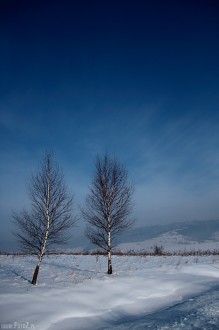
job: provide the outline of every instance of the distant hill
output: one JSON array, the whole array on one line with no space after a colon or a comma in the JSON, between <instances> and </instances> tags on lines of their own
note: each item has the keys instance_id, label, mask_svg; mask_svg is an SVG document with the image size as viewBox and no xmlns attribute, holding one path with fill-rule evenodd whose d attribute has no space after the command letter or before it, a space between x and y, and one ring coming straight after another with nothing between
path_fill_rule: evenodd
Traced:
<instances>
[{"instance_id":1,"label":"distant hill","mask_svg":"<svg viewBox=\"0 0 219 330\"><path fill-rule=\"evenodd\" d=\"M199 251L199 250L206 251L210 251L219 250L219 221L197 221L174 223L166 225L157 226L150 226L130 229L128 232L124 233L118 245L118 249L124 251L142 251L153 252L156 246L160 246L164 251L168 252Z\"/></svg>"},{"instance_id":2,"label":"distant hill","mask_svg":"<svg viewBox=\"0 0 219 330\"><path fill-rule=\"evenodd\" d=\"M119 241L122 243L126 243L137 242L148 240L159 236L168 232L174 231L181 235L182 235L193 241L203 242L207 240L217 241L216 234L219 233L219 220L212 220L200 221L196 221L184 222L180 222L163 225L158 225L148 226L130 229L130 230L124 233Z\"/></svg>"},{"instance_id":3,"label":"distant hill","mask_svg":"<svg viewBox=\"0 0 219 330\"><path fill-rule=\"evenodd\" d=\"M163 244L163 242L174 242L188 245L189 242L203 243L207 241L215 242L219 241L219 220L208 220L204 221L200 221L180 222L163 225L159 225L147 226L136 228L132 228L128 230L118 237L118 247L124 246L128 246L127 243L128 243L131 249L134 246L139 246L139 249L146 248L150 245L155 244L154 241ZM97 247L91 244L87 238L83 235L74 238L69 245L70 250L72 248L76 250L85 250L97 249ZM144 242L141 245L140 242ZM147 242L143 244L146 240ZM159 238L162 237L162 240Z\"/></svg>"},{"instance_id":4,"label":"distant hill","mask_svg":"<svg viewBox=\"0 0 219 330\"><path fill-rule=\"evenodd\" d=\"M204 221L178 222L169 224L159 225L152 225L136 228L131 228L118 237L117 248L124 250L134 249L135 250L144 250L153 249L154 244L162 245L167 250L180 250L185 248L190 249L202 247L204 249L212 248L219 249L219 220L206 220ZM67 245L57 247L57 250L66 251L81 251L98 250L97 246L92 245L85 235L79 230L73 234L73 237ZM0 251L15 252L20 250L13 240L8 246L11 248L7 248L7 242L2 241L2 247Z\"/></svg>"}]
</instances>

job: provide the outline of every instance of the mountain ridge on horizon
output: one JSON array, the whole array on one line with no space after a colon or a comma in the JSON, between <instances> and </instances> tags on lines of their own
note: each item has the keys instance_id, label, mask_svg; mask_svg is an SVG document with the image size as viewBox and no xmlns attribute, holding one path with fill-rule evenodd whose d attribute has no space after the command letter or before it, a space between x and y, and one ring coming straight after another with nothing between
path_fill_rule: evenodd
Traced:
<instances>
[{"instance_id":1,"label":"mountain ridge on horizon","mask_svg":"<svg viewBox=\"0 0 219 330\"><path fill-rule=\"evenodd\" d=\"M118 245L124 243L136 243L148 240L153 239L167 233L171 232L175 232L179 234L192 241L204 242L208 240L217 242L218 241L215 235L217 232L219 238L219 220L192 220L190 221L184 221L158 225L147 225L139 227L130 228L124 232L118 237L117 241ZM91 244L84 234L72 240L75 242L73 244L69 244L69 248L75 248L80 247L84 250L97 249L97 247Z\"/></svg>"},{"instance_id":2,"label":"mountain ridge on horizon","mask_svg":"<svg viewBox=\"0 0 219 330\"><path fill-rule=\"evenodd\" d=\"M208 241L215 242L219 242L219 220L194 220L192 221L188 221L174 222L166 224L147 225L139 227L130 228L124 232L118 237L117 241L117 245L127 243L137 243L158 238L162 235L167 234L173 232L184 237L186 241L191 241L204 242ZM77 237L73 232L73 236L69 243L64 246L53 250L60 250L64 251L71 250L75 250L86 251L99 249L91 243L86 236L79 232ZM11 244L10 249L2 248L0 252L12 252L19 251L19 248L15 248L15 246Z\"/></svg>"}]
</instances>

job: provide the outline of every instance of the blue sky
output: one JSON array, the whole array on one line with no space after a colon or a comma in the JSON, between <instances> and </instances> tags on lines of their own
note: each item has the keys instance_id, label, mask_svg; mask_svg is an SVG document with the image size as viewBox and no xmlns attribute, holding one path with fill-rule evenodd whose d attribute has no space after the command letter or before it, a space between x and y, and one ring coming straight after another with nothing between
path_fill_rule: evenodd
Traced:
<instances>
[{"instance_id":1,"label":"blue sky","mask_svg":"<svg viewBox=\"0 0 219 330\"><path fill-rule=\"evenodd\" d=\"M96 154L102 154L106 151L118 157L125 165L136 188L134 214L137 219L136 226L199 219L219 219L219 14L218 1L46 1L1 1L0 8L0 183L0 216L2 241L6 247L11 239L11 212L28 205L28 181L32 170L36 169L45 150L52 149L65 174L67 184L75 196L76 203L83 203L93 171Z\"/></svg>"}]
</instances>

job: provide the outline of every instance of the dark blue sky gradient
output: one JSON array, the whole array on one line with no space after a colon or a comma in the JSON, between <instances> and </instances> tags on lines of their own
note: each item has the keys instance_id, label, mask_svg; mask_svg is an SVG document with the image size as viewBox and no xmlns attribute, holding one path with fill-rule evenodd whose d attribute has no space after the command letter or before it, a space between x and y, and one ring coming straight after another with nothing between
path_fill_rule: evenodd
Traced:
<instances>
[{"instance_id":1,"label":"dark blue sky gradient","mask_svg":"<svg viewBox=\"0 0 219 330\"><path fill-rule=\"evenodd\" d=\"M30 174L36 167L45 149L52 149L64 171L69 186L75 195L76 202L81 203L84 199L93 170L96 154L107 151L115 155L125 164L136 187L136 201L135 214L139 225L198 219L219 219L219 6L218 1L48 1L0 1L0 179L1 209L0 218L2 231L5 241L10 239L9 231L13 227L10 221L12 210L28 205L27 187Z\"/></svg>"}]
</instances>

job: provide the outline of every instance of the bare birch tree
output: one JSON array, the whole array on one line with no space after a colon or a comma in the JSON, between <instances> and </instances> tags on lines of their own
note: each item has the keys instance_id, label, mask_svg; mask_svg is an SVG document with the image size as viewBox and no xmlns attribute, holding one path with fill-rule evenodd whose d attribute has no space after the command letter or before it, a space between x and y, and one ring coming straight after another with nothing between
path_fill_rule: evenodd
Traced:
<instances>
[{"instance_id":1,"label":"bare birch tree","mask_svg":"<svg viewBox=\"0 0 219 330\"><path fill-rule=\"evenodd\" d=\"M31 203L31 207L30 211L25 210L13 213L13 218L17 228L15 235L17 238L23 249L29 253L37 254L38 258L38 262L33 275L32 284L36 284L39 270L42 260L45 255L53 245L65 243L70 237L67 231L69 229L74 225L75 219L72 215L73 198L68 194L67 189L64 183L63 176L51 153L46 153L41 163L39 170L32 174L31 182L29 188L29 192Z\"/></svg>"},{"instance_id":2,"label":"bare birch tree","mask_svg":"<svg viewBox=\"0 0 219 330\"><path fill-rule=\"evenodd\" d=\"M112 274L112 266L111 251L115 244L115 237L125 229L131 226L133 222L133 219L128 218L132 210L133 205L132 202L132 198L134 190L132 185L128 181L127 170L114 158L110 158L107 153L103 158L97 157L95 172L90 188L90 192L87 196L84 208L82 208L82 215L87 224L86 233L91 242L106 251L108 256L108 274Z\"/></svg>"}]
</instances>

